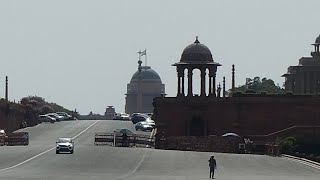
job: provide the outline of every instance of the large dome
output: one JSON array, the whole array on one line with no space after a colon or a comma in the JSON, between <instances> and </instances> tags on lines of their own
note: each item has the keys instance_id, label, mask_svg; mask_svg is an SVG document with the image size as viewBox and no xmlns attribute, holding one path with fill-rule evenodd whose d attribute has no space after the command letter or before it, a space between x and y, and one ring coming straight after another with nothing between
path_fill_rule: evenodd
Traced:
<instances>
[{"instance_id":1,"label":"large dome","mask_svg":"<svg viewBox=\"0 0 320 180\"><path fill-rule=\"evenodd\" d=\"M160 76L152 69L151 68L150 66L141 66L141 81L144 82L158 83L162 83ZM139 71L136 71L132 77L130 83L137 83L139 80Z\"/></svg>"},{"instance_id":2,"label":"large dome","mask_svg":"<svg viewBox=\"0 0 320 180\"><path fill-rule=\"evenodd\" d=\"M196 41L192 44L188 45L184 50L181 56L181 58L180 62L191 63L204 63L213 62L213 60L211 52L208 47L202 44L198 41L198 38L196 38Z\"/></svg>"}]
</instances>

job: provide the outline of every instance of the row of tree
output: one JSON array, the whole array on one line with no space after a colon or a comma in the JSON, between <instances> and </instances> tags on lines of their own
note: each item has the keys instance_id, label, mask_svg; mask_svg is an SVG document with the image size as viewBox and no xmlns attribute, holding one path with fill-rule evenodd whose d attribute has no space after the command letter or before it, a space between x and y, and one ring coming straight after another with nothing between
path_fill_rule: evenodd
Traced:
<instances>
[{"instance_id":1,"label":"row of tree","mask_svg":"<svg viewBox=\"0 0 320 180\"><path fill-rule=\"evenodd\" d=\"M20 101L20 103L24 106L28 108L31 108L40 114L46 114L52 112L66 112L71 115L77 116L78 114L77 112L73 111L71 111L55 103L50 102L46 102L44 98L36 96L26 96L28 97L23 97Z\"/></svg>"},{"instance_id":2,"label":"row of tree","mask_svg":"<svg viewBox=\"0 0 320 180\"><path fill-rule=\"evenodd\" d=\"M235 92L241 92L245 93L248 92L253 93L251 92L259 93L264 92L272 94L281 94L285 93L285 90L278 85L275 85L274 81L271 79L264 78L260 79L260 77L254 77L253 79L249 78L246 79L246 84L244 85L239 86L235 88Z\"/></svg>"}]
</instances>

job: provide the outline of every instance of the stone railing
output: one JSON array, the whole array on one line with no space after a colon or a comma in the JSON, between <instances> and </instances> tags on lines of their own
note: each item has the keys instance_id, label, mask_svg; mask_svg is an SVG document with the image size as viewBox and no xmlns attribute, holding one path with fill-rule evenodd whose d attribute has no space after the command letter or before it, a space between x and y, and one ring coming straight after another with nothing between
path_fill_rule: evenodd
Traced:
<instances>
[{"instance_id":1,"label":"stone railing","mask_svg":"<svg viewBox=\"0 0 320 180\"><path fill-rule=\"evenodd\" d=\"M241 139L229 138L222 137L218 136L208 136L204 137L188 136L178 136L176 137L156 137L155 148L159 149L180 150L193 151L214 152L220 152L235 153L239 152L239 143L243 143Z\"/></svg>"}]
</instances>

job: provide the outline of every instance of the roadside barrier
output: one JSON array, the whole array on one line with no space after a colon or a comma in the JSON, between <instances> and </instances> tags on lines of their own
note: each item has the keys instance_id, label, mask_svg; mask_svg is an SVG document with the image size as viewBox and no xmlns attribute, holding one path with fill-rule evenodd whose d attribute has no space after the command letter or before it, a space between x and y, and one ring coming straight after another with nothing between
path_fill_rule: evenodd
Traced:
<instances>
[{"instance_id":1,"label":"roadside barrier","mask_svg":"<svg viewBox=\"0 0 320 180\"><path fill-rule=\"evenodd\" d=\"M147 135L135 134L129 134L123 135L125 134L114 132L116 133L109 133L97 132L96 134L95 132L94 144L97 145L107 145L119 147L154 147L154 138Z\"/></svg>"},{"instance_id":2,"label":"roadside barrier","mask_svg":"<svg viewBox=\"0 0 320 180\"><path fill-rule=\"evenodd\" d=\"M10 133L6 134L4 141L5 141L4 144L8 146L26 145L30 144L29 143L29 133L27 132L16 132L14 133Z\"/></svg>"}]
</instances>

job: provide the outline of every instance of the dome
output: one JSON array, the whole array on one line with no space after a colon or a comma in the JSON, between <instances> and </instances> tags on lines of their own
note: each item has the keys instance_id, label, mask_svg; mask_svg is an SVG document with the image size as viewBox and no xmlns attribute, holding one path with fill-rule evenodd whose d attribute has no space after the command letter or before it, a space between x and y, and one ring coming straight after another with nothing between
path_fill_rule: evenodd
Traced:
<instances>
[{"instance_id":1,"label":"dome","mask_svg":"<svg viewBox=\"0 0 320 180\"><path fill-rule=\"evenodd\" d=\"M315 43L316 44L320 44L320 35L316 38Z\"/></svg>"},{"instance_id":2,"label":"dome","mask_svg":"<svg viewBox=\"0 0 320 180\"><path fill-rule=\"evenodd\" d=\"M191 63L204 63L213 62L213 60L211 52L208 47L202 44L198 41L198 38L196 38L196 41L192 44L188 45L184 50L181 56L181 58L180 62Z\"/></svg>"},{"instance_id":3,"label":"dome","mask_svg":"<svg viewBox=\"0 0 320 180\"><path fill-rule=\"evenodd\" d=\"M142 82L160 83L162 83L160 76L152 69L151 68L150 66L141 66L141 78ZM130 83L134 83L139 81L139 71L136 71L132 77Z\"/></svg>"}]
</instances>

